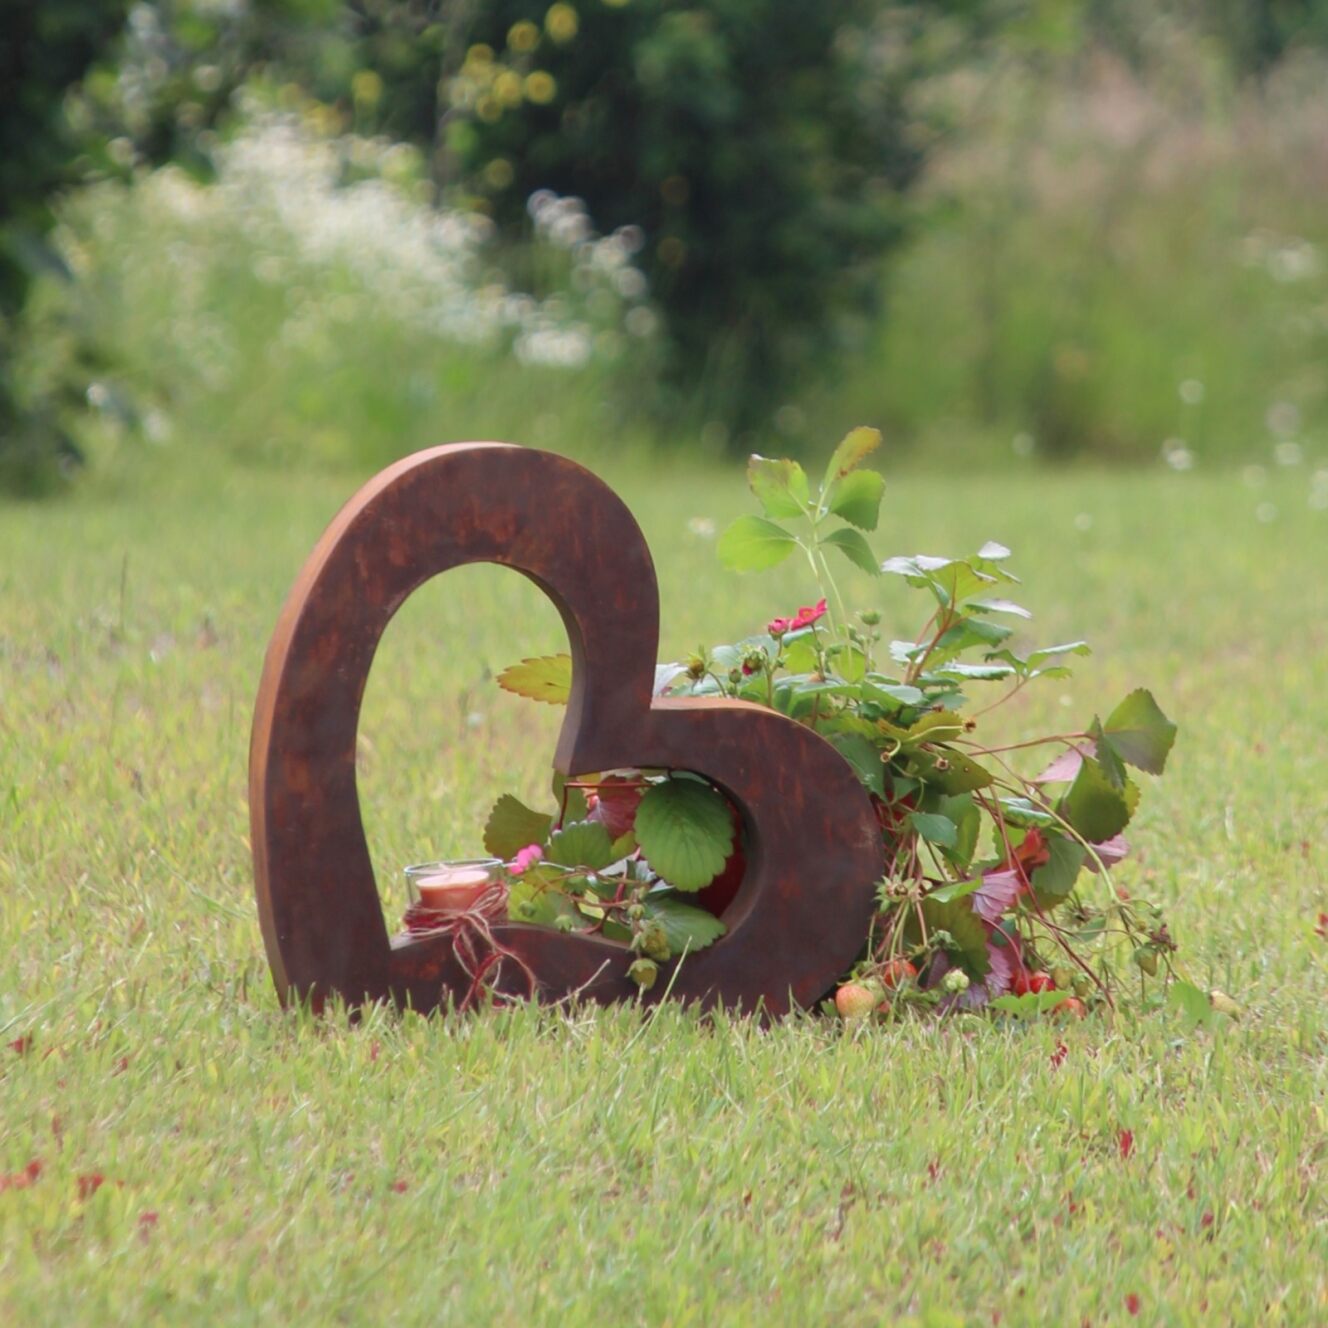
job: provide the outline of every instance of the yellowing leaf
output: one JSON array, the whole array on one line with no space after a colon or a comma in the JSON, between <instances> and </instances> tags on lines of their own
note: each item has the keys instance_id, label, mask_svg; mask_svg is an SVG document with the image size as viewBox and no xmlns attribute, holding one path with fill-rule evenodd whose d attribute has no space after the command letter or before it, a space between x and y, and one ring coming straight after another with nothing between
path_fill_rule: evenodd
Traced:
<instances>
[{"instance_id":1,"label":"yellowing leaf","mask_svg":"<svg viewBox=\"0 0 1328 1328\"><path fill-rule=\"evenodd\" d=\"M570 655L565 654L523 659L520 663L504 669L497 679L498 685L509 692L537 701L557 705L566 705L569 696L572 678L572 661Z\"/></svg>"},{"instance_id":2,"label":"yellowing leaf","mask_svg":"<svg viewBox=\"0 0 1328 1328\"><path fill-rule=\"evenodd\" d=\"M750 457L747 471L749 485L768 516L779 518L795 518L804 514L809 500L809 488L806 476L801 466L795 461L784 459L771 459L754 454Z\"/></svg>"},{"instance_id":3,"label":"yellowing leaf","mask_svg":"<svg viewBox=\"0 0 1328 1328\"><path fill-rule=\"evenodd\" d=\"M827 468L825 482L826 487L852 471L881 444L881 434L879 430L867 427L859 427L850 431L835 449Z\"/></svg>"}]
</instances>

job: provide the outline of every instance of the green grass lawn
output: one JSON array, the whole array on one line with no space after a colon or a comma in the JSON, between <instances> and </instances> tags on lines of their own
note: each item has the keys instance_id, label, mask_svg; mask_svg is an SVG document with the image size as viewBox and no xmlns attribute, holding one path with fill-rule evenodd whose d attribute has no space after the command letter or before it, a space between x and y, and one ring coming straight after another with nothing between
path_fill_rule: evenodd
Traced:
<instances>
[{"instance_id":1,"label":"green grass lawn","mask_svg":"<svg viewBox=\"0 0 1328 1328\"><path fill-rule=\"evenodd\" d=\"M1114 1324L1147 1324L1328 1323L1328 945L1313 929L1328 900L1328 521L1299 468L1250 489L1239 476L1060 474L974 479L907 476L890 485L876 552L969 552L988 537L1011 545L1040 642L1089 636L1098 652L998 724L1082 723L1137 684L1149 684L1182 731L1167 777L1148 787L1120 882L1165 904L1191 979L1235 995L1245 1018L1193 1035L1169 1012L1014 1028L980 1020L849 1030L817 1016L761 1028L677 1011L506 1012L446 1021L372 1011L359 1027L280 1011L267 973L252 896L245 779L249 719L267 635L300 563L354 481L229 471L161 482L134 494L94 489L56 507L0 507L0 1174L41 1173L0 1193L0 1322L425 1324ZM489 674L519 656L559 648L563 631L553 608L514 574L471 568L428 585L391 625L366 698L360 759L366 822L388 912L401 908L403 863L476 849L487 803L507 787L532 797L545 778L558 715L498 693ZM705 528L746 508L739 472L621 462L606 473L639 515L660 566L666 655L745 632L808 598L795 570L739 581L718 570ZM850 590L904 627L902 589L861 580Z\"/></svg>"}]
</instances>

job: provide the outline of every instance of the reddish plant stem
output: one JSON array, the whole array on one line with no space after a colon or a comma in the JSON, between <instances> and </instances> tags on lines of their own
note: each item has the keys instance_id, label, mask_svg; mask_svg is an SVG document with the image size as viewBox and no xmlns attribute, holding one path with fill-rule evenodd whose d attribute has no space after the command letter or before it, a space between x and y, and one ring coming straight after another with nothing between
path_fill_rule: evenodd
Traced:
<instances>
[{"instance_id":1,"label":"reddish plant stem","mask_svg":"<svg viewBox=\"0 0 1328 1328\"><path fill-rule=\"evenodd\" d=\"M1032 889L1028 873L1018 864L1009 837L1004 816L998 799L988 799L979 792L976 795L998 827L1005 850L1006 860L1022 877L1025 890L1038 917L1059 946L1076 966L1082 970L1100 991L1107 1004L1114 1012L1115 1004L1107 987L1062 936L1059 929L1048 921Z\"/></svg>"}]
</instances>

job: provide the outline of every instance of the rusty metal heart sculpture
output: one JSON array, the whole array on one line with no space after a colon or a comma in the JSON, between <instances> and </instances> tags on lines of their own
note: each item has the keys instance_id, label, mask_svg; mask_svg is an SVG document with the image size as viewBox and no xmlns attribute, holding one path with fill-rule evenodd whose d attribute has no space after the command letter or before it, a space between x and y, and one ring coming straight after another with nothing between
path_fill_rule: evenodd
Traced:
<instances>
[{"instance_id":1,"label":"rusty metal heart sculpture","mask_svg":"<svg viewBox=\"0 0 1328 1328\"><path fill-rule=\"evenodd\" d=\"M711 947L667 965L651 994L773 1015L816 1002L851 963L865 941L881 862L880 831L868 797L850 766L818 735L775 712L728 699L664 699L652 695L658 636L658 589L645 538L623 502L590 472L563 457L505 444L471 443L439 447L406 458L371 480L336 517L305 564L284 607L268 651L256 708L250 763L251 823L258 907L268 957L281 999L394 1000L423 1011L460 999L469 981L447 935L388 936L362 825L356 783L356 733L367 677L383 631L400 605L423 581L454 567L483 561L513 568L537 583L561 611L573 660L572 692L554 759L566 775L630 767L689 769L721 787L741 812L748 865L739 894L724 916L728 933ZM493 939L525 964L542 1000L578 996L604 1002L638 997L625 946L601 937L504 922L493 925Z\"/></svg>"}]
</instances>

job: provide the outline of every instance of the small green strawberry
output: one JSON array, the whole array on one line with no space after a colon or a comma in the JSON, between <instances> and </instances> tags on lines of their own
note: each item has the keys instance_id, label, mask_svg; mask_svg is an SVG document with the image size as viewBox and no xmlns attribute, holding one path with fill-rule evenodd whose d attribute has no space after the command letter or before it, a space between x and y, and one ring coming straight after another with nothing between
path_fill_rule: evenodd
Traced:
<instances>
[{"instance_id":1,"label":"small green strawberry","mask_svg":"<svg viewBox=\"0 0 1328 1328\"><path fill-rule=\"evenodd\" d=\"M653 986L658 976L658 967L653 960L646 958L638 958L631 965L628 970L629 977L636 982L642 991L647 991Z\"/></svg>"},{"instance_id":2,"label":"small green strawberry","mask_svg":"<svg viewBox=\"0 0 1328 1328\"><path fill-rule=\"evenodd\" d=\"M641 950L650 959L663 962L670 957L670 950L666 931L661 923L652 919L644 925L641 935Z\"/></svg>"}]
</instances>

